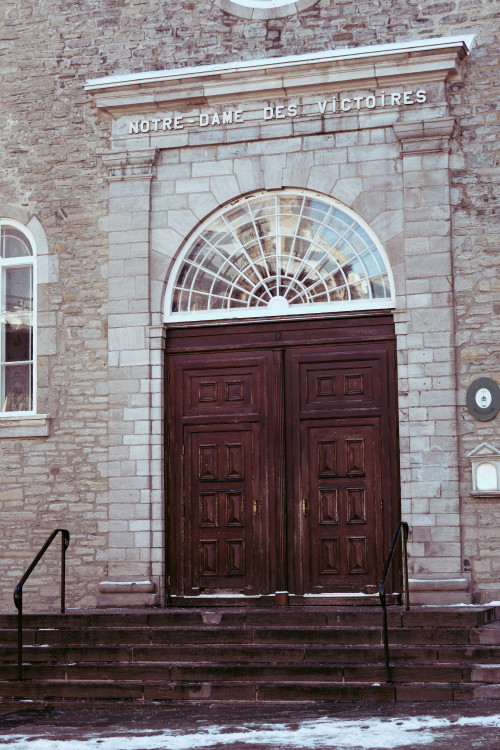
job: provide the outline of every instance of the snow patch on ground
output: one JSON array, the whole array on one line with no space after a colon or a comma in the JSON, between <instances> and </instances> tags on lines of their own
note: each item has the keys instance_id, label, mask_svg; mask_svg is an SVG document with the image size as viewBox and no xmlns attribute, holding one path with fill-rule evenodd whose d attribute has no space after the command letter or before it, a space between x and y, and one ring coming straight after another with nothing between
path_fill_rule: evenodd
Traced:
<instances>
[{"instance_id":1,"label":"snow patch on ground","mask_svg":"<svg viewBox=\"0 0 500 750\"><path fill-rule=\"evenodd\" d=\"M474 726L500 729L500 714L490 716L463 717L456 721L430 716L421 716L406 718L370 718L362 720L346 720L325 718L293 724L259 724L249 723L238 728L214 725L197 729L189 733L176 731L124 733L112 736L92 734L83 739L57 739L53 736L37 737L32 734L0 735L0 748L7 745L10 750L188 750L235 745L264 746L269 748L311 750L318 748L331 748L337 750L388 750L413 745L427 745L444 733L449 737L450 730Z\"/></svg>"}]
</instances>

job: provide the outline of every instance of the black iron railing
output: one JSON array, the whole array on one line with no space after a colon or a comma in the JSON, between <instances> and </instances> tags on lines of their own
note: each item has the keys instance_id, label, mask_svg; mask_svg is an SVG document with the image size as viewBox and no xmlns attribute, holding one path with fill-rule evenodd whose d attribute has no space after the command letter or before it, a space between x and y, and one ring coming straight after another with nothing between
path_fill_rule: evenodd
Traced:
<instances>
[{"instance_id":1,"label":"black iron railing","mask_svg":"<svg viewBox=\"0 0 500 750\"><path fill-rule=\"evenodd\" d=\"M69 545L70 537L69 531L65 529L56 529L51 534L19 582L14 591L14 599L15 605L18 611L18 647L17 651L18 671L18 681L23 679L22 657L23 635L23 586L40 560L59 532L62 534L61 560L61 613L65 613L65 553Z\"/></svg>"},{"instance_id":2,"label":"black iron railing","mask_svg":"<svg viewBox=\"0 0 500 750\"><path fill-rule=\"evenodd\" d=\"M402 580L406 609L408 612L410 608L408 579L407 550L407 543L409 532L409 525L405 522L399 522L395 529L382 573L381 581L379 585L379 594L383 610L383 633L386 680L389 684L391 681L389 651L386 593L385 589L387 576L396 551L398 539L401 541L401 557L402 563L401 568Z\"/></svg>"}]
</instances>

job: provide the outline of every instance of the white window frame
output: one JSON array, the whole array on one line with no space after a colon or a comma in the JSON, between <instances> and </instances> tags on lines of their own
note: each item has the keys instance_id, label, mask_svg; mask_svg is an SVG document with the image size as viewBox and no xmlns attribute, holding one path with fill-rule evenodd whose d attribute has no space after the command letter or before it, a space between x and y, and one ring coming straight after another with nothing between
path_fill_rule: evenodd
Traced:
<instances>
[{"instance_id":1,"label":"white window frame","mask_svg":"<svg viewBox=\"0 0 500 750\"><path fill-rule=\"evenodd\" d=\"M236 16L250 20L266 20L285 17L301 11L307 10L316 4L320 0L213 0L216 6L222 10Z\"/></svg>"},{"instance_id":2,"label":"white window frame","mask_svg":"<svg viewBox=\"0 0 500 750\"><path fill-rule=\"evenodd\" d=\"M164 299L164 319L165 323L174 322L203 321L222 319L233 319L273 317L282 315L321 314L336 312L348 312L384 309L394 309L396 305L395 285L390 262L384 248L372 229L355 211L329 196L309 190L288 188L280 190L258 191L232 201L211 214L186 241L170 272ZM186 259L205 229L239 203L257 196L276 193L298 195L318 199L338 209L360 226L372 240L384 263L390 286L390 296L383 298L361 299L322 303L289 306L286 311L279 308L266 307L250 308L220 308L208 311L204 310L179 312L172 312L172 305L179 273Z\"/></svg>"},{"instance_id":3,"label":"white window frame","mask_svg":"<svg viewBox=\"0 0 500 750\"><path fill-rule=\"evenodd\" d=\"M0 296L3 292L4 276L4 268L23 267L32 267L32 272L32 357L32 409L23 411L6 411L0 410L0 420L33 415L37 415L37 247L35 239L31 231L24 224L12 219L0 218L0 232L3 227L11 227L22 233L32 248L32 256L5 259L0 256ZM3 369L4 363L3 358L4 344L0 328L0 365ZM3 410L3 392L0 406ZM2 392L3 390L3 375L2 377Z\"/></svg>"}]
</instances>

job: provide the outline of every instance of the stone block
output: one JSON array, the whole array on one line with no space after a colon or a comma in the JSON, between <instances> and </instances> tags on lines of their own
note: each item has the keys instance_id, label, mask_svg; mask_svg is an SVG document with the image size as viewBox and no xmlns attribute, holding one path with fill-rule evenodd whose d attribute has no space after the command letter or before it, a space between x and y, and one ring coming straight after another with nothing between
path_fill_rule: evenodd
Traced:
<instances>
[{"instance_id":1,"label":"stone block","mask_svg":"<svg viewBox=\"0 0 500 750\"><path fill-rule=\"evenodd\" d=\"M312 166L309 171L308 179L306 184L309 189L316 190L329 194L332 192L333 186L339 178L339 169L337 165L330 165L327 167Z\"/></svg>"},{"instance_id":2,"label":"stone block","mask_svg":"<svg viewBox=\"0 0 500 750\"><path fill-rule=\"evenodd\" d=\"M232 175L230 176L223 176L210 178L210 189L218 202L223 203L239 194L239 188L236 176Z\"/></svg>"},{"instance_id":3,"label":"stone block","mask_svg":"<svg viewBox=\"0 0 500 750\"><path fill-rule=\"evenodd\" d=\"M206 177L201 178L197 178L177 179L175 182L175 188L178 193L189 193L187 194L195 193L208 192L210 188L210 178Z\"/></svg>"},{"instance_id":4,"label":"stone block","mask_svg":"<svg viewBox=\"0 0 500 750\"><path fill-rule=\"evenodd\" d=\"M351 206L359 195L363 188L363 184L361 178L344 178L338 180L335 184L333 190L333 196L347 205Z\"/></svg>"}]
</instances>

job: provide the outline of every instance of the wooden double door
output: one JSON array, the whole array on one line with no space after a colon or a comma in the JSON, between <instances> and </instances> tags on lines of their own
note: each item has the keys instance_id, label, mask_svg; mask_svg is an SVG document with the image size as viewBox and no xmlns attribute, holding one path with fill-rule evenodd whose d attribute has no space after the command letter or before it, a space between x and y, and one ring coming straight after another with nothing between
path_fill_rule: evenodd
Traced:
<instances>
[{"instance_id":1,"label":"wooden double door","mask_svg":"<svg viewBox=\"0 0 500 750\"><path fill-rule=\"evenodd\" d=\"M175 330L170 334L167 357L167 515L168 573L172 595L220 594L265 595L284 590L296 595L375 591L392 527L399 518L397 443L393 325L387 315L381 318L258 324Z\"/></svg>"}]
</instances>

